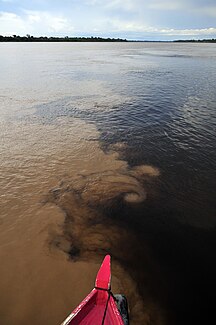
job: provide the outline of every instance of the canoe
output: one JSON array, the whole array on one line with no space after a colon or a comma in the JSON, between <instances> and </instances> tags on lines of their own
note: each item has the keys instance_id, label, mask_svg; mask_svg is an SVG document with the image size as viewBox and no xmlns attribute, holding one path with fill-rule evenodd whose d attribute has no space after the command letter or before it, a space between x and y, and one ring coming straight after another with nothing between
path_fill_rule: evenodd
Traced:
<instances>
[{"instance_id":1,"label":"canoe","mask_svg":"<svg viewBox=\"0 0 216 325\"><path fill-rule=\"evenodd\" d=\"M97 275L94 288L87 296L73 311L66 319L61 325L70 325L68 324L77 325L114 325L124 325L129 323L124 321L117 306L115 297L111 291L111 266L110 268L111 260L110 255L106 255L102 263Z\"/></svg>"}]
</instances>

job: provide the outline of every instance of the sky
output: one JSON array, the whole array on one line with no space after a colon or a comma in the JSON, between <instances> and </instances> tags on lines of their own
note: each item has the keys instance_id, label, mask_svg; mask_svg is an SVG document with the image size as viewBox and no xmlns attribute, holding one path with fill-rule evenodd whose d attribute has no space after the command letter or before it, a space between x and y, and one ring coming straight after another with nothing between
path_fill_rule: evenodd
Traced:
<instances>
[{"instance_id":1,"label":"sky","mask_svg":"<svg viewBox=\"0 0 216 325\"><path fill-rule=\"evenodd\" d=\"M35 36L91 36L123 38L137 40L166 40L216 38L216 0L31 0L0 0L0 35L24 35L29 34Z\"/></svg>"}]
</instances>

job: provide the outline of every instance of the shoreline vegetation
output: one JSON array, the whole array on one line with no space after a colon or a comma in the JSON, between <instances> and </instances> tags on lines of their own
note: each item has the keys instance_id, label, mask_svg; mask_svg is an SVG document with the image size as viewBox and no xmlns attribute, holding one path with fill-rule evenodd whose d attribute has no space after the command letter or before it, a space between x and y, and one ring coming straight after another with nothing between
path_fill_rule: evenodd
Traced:
<instances>
[{"instance_id":1,"label":"shoreline vegetation","mask_svg":"<svg viewBox=\"0 0 216 325\"><path fill-rule=\"evenodd\" d=\"M162 41L134 40L130 40L118 38L112 38L92 37L94 36L88 37L71 37L67 36L63 37L50 37L44 36L36 37L28 34L25 36L14 35L10 36L4 36L0 35L0 42L169 42L198 43L216 43L216 39L209 39L193 40L195 39L187 40L181 40L166 41Z\"/></svg>"},{"instance_id":2,"label":"shoreline vegetation","mask_svg":"<svg viewBox=\"0 0 216 325\"><path fill-rule=\"evenodd\" d=\"M176 40L173 42L185 42L200 43L216 43L216 39L207 39L197 40L191 39L193 40Z\"/></svg>"},{"instance_id":3,"label":"shoreline vegetation","mask_svg":"<svg viewBox=\"0 0 216 325\"><path fill-rule=\"evenodd\" d=\"M61 37L50 37L44 36L36 37L28 34L25 36L20 36L16 35L10 36L4 36L0 35L0 42L127 42L127 40L125 39L115 38L111 38L93 37L94 36L88 37L67 37L69 36Z\"/></svg>"}]
</instances>

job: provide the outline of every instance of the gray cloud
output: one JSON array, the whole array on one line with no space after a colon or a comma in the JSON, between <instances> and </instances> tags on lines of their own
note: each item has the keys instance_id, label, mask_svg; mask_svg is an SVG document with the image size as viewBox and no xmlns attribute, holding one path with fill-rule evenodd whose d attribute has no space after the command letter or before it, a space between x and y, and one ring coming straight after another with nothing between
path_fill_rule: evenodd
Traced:
<instances>
[{"instance_id":1,"label":"gray cloud","mask_svg":"<svg viewBox=\"0 0 216 325\"><path fill-rule=\"evenodd\" d=\"M159 39L167 37L167 39L174 39L180 37L192 37L201 38L205 36L216 37L215 29L216 5L214 1L174 0L154 0L150 1L144 0L102 0L85 0L81 1L75 0L71 1L67 0L62 1L58 0L33 1L5 0L0 0L0 34L6 35L11 34L24 34L29 33L35 35L54 35L87 36L85 35L120 37L144 39Z\"/></svg>"}]
</instances>

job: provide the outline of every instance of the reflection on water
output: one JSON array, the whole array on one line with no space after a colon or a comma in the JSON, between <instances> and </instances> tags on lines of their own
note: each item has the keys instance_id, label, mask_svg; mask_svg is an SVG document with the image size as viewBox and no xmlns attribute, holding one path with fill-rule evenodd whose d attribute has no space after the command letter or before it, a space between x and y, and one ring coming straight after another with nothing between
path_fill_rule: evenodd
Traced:
<instances>
[{"instance_id":1,"label":"reflection on water","mask_svg":"<svg viewBox=\"0 0 216 325\"><path fill-rule=\"evenodd\" d=\"M2 77L0 81L0 196L1 204L0 227L0 257L2 262L0 272L0 319L5 324L27 324L30 320L34 324L59 324L91 289L98 266L106 252L111 253L113 260L113 292L125 292L129 300L132 324L191 324L205 319L206 315L214 317L215 268L214 251L216 247L215 234L215 127L216 123L215 106L215 87L216 49L214 44L129 44L1 44L0 63Z\"/></svg>"}]
</instances>

